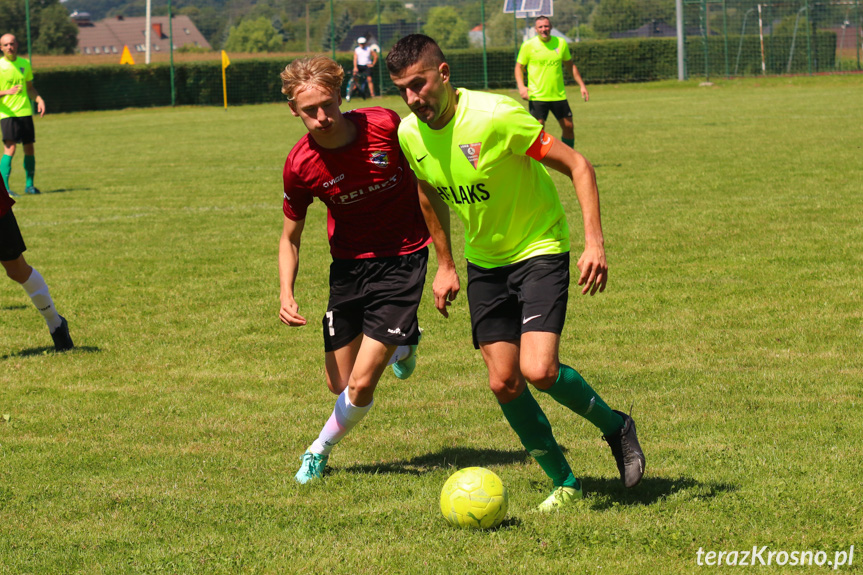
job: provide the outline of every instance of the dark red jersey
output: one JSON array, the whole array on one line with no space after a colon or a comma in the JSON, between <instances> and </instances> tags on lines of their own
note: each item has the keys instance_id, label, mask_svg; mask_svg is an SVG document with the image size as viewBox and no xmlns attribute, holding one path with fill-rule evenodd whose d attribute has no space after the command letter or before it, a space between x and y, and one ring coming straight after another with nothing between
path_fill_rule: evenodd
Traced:
<instances>
[{"instance_id":1,"label":"dark red jersey","mask_svg":"<svg viewBox=\"0 0 863 575\"><path fill-rule=\"evenodd\" d=\"M6 214L15 202L9 195L1 177L0 180L0 217Z\"/></svg>"},{"instance_id":2,"label":"dark red jersey","mask_svg":"<svg viewBox=\"0 0 863 575\"><path fill-rule=\"evenodd\" d=\"M285 191L283 209L285 216L296 221L304 219L309 206L316 196L328 207L328 233L332 257L340 259L356 259L402 255L415 252L431 242L419 205L416 179L401 151L397 135L400 120L396 112L378 107L347 111L344 116L357 126L357 137L351 144L337 149L327 149L320 146L307 133L293 148L287 158L283 174Z\"/></svg>"}]
</instances>

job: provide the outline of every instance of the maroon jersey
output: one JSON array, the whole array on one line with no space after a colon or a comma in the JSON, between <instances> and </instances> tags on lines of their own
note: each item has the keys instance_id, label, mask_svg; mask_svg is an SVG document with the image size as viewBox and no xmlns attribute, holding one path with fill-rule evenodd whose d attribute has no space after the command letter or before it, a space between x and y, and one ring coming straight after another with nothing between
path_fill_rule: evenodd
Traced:
<instances>
[{"instance_id":1,"label":"maroon jersey","mask_svg":"<svg viewBox=\"0 0 863 575\"><path fill-rule=\"evenodd\" d=\"M285 216L295 221L305 219L309 204L317 197L326 204L328 211L328 233L332 257L339 259L355 259L403 255L412 253L428 245L431 240L419 206L416 179L401 151L397 135L400 120L396 112L378 107L348 111L343 115L357 126L357 137L351 144L334 150L321 147L307 133L293 148L287 158L284 169L284 198L283 209Z\"/></svg>"},{"instance_id":2,"label":"maroon jersey","mask_svg":"<svg viewBox=\"0 0 863 575\"><path fill-rule=\"evenodd\" d=\"M0 180L0 217L6 214L15 202L9 195L1 177Z\"/></svg>"}]
</instances>

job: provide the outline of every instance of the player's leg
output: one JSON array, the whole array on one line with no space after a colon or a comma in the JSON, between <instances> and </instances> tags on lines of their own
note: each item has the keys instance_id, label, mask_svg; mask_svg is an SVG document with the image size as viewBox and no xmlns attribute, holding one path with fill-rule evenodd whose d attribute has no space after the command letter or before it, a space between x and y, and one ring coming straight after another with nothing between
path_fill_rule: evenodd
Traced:
<instances>
[{"instance_id":1,"label":"player's leg","mask_svg":"<svg viewBox=\"0 0 863 575\"><path fill-rule=\"evenodd\" d=\"M569 253L552 256L540 256L527 261L512 279L519 286L523 317L520 360L522 373L528 381L560 403L594 424L610 444L624 483L630 487L640 482L644 467L644 457L636 437L634 422L626 415L611 409L577 371L559 361L559 347L560 337L565 321L570 276L569 271Z\"/></svg>"},{"instance_id":2,"label":"player's leg","mask_svg":"<svg viewBox=\"0 0 863 575\"><path fill-rule=\"evenodd\" d=\"M38 194L41 192L34 186L36 161L35 157L34 134L32 130L32 117L30 123L31 130L28 138L22 141L23 153L24 151L23 164L26 180L25 189L25 193L30 194Z\"/></svg>"},{"instance_id":3,"label":"player's leg","mask_svg":"<svg viewBox=\"0 0 863 575\"><path fill-rule=\"evenodd\" d=\"M18 196L10 189L9 181L12 165L12 160L16 150L17 140L12 137L14 127L13 118L5 118L0 121L2 125L4 149L3 155L0 159L0 175L7 190L13 197Z\"/></svg>"},{"instance_id":4,"label":"player's leg","mask_svg":"<svg viewBox=\"0 0 863 575\"><path fill-rule=\"evenodd\" d=\"M534 457L551 480L556 488L565 486L573 491L578 490L579 484L554 437L550 423L529 389L521 372L519 357L520 353L518 341L521 331L522 320L516 294L510 292L508 277L518 265L487 269L468 263L468 301L470 307L474 344L481 352L488 371L489 385L510 425L527 451Z\"/></svg>"},{"instance_id":5,"label":"player's leg","mask_svg":"<svg viewBox=\"0 0 863 575\"><path fill-rule=\"evenodd\" d=\"M565 496L567 500L581 499L581 488L558 444L553 435L552 428L547 418L531 392L520 372L518 360L519 348L516 341L501 341L480 343L480 349L488 370L489 384L499 403L506 419L519 438L524 447L552 481L554 488L551 499L555 501ZM555 498L559 488L566 488ZM566 502L559 502L555 507Z\"/></svg>"},{"instance_id":6,"label":"player's leg","mask_svg":"<svg viewBox=\"0 0 863 575\"><path fill-rule=\"evenodd\" d=\"M373 98L375 97L374 86L372 75L372 71L370 68L367 72L367 79L370 97Z\"/></svg>"},{"instance_id":7,"label":"player's leg","mask_svg":"<svg viewBox=\"0 0 863 575\"><path fill-rule=\"evenodd\" d=\"M388 346L362 335L349 347L358 344L359 350L352 359L352 365L333 365L339 374L349 370L346 387L339 394L332 413L316 439L303 456L303 464L295 477L299 483L304 483L322 477L329 456L334 446L354 428L372 408L374 391L381 375L387 366L387 361L396 346ZM328 353L328 372L332 364L338 364L338 358L348 360L353 353L336 354L337 351ZM335 378L328 374L328 382Z\"/></svg>"},{"instance_id":8,"label":"player's leg","mask_svg":"<svg viewBox=\"0 0 863 575\"><path fill-rule=\"evenodd\" d=\"M546 102L536 101L530 100L528 103L528 110L531 116L532 116L543 126L545 126L546 121L549 111L549 109Z\"/></svg>"},{"instance_id":9,"label":"player's leg","mask_svg":"<svg viewBox=\"0 0 863 575\"><path fill-rule=\"evenodd\" d=\"M556 119L557 119L562 131L561 137L561 141L572 148L574 145L574 130L572 116L572 112L567 100L563 100L550 103L550 108Z\"/></svg>"},{"instance_id":10,"label":"player's leg","mask_svg":"<svg viewBox=\"0 0 863 575\"><path fill-rule=\"evenodd\" d=\"M0 262L8 277L21 285L30 298L33 304L43 317L54 341L56 351L64 351L72 349L74 345L69 334L67 321L57 312L47 284L41 274L27 263L23 255L25 247L12 212L10 211L0 219Z\"/></svg>"},{"instance_id":11,"label":"player's leg","mask_svg":"<svg viewBox=\"0 0 863 575\"><path fill-rule=\"evenodd\" d=\"M574 127L572 117L565 117L559 120L562 131L561 139L563 143L564 143L571 147L574 147Z\"/></svg>"}]
</instances>

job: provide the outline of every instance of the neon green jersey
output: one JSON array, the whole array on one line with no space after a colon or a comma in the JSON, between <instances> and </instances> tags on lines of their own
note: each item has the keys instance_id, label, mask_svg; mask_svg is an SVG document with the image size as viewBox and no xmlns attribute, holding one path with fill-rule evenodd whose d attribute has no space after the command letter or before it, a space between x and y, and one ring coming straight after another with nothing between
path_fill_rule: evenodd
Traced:
<instances>
[{"instance_id":1,"label":"neon green jersey","mask_svg":"<svg viewBox=\"0 0 863 575\"><path fill-rule=\"evenodd\" d=\"M17 94L0 97L0 119L12 117L24 117L33 115L32 106L27 91L27 82L33 82L32 69L28 60L18 57L12 63L4 57L0 59L0 90L7 90L17 85L21 85L22 89Z\"/></svg>"},{"instance_id":2,"label":"neon green jersey","mask_svg":"<svg viewBox=\"0 0 863 575\"><path fill-rule=\"evenodd\" d=\"M552 180L545 167L525 154L540 134L541 126L519 103L506 96L460 89L455 116L442 130L432 130L412 114L401 122L399 129L400 144L418 178L429 183L465 224L465 256L468 261L485 268L499 267L537 256L564 253L570 250L569 232L563 208Z\"/></svg>"},{"instance_id":3,"label":"neon green jersey","mask_svg":"<svg viewBox=\"0 0 863 575\"><path fill-rule=\"evenodd\" d=\"M538 35L521 45L517 58L517 62L527 69L528 81L528 99L535 101L560 101L566 99L562 63L571 60L571 55L567 43L558 37L552 35L548 42L543 42Z\"/></svg>"}]
</instances>

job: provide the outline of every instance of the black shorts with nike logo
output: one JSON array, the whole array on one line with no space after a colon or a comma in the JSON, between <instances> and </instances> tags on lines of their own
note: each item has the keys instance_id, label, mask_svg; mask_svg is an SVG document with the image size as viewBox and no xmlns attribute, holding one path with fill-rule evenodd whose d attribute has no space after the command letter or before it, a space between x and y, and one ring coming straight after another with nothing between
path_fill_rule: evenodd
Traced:
<instances>
[{"instance_id":1,"label":"black shorts with nike logo","mask_svg":"<svg viewBox=\"0 0 863 575\"><path fill-rule=\"evenodd\" d=\"M513 264L492 268L484 268L468 262L467 266L468 284L467 291L470 310L474 345L478 350L479 344L499 341L518 341L522 333L533 331L561 334L565 322L570 276L569 269L570 257L568 253L538 256Z\"/></svg>"}]
</instances>

